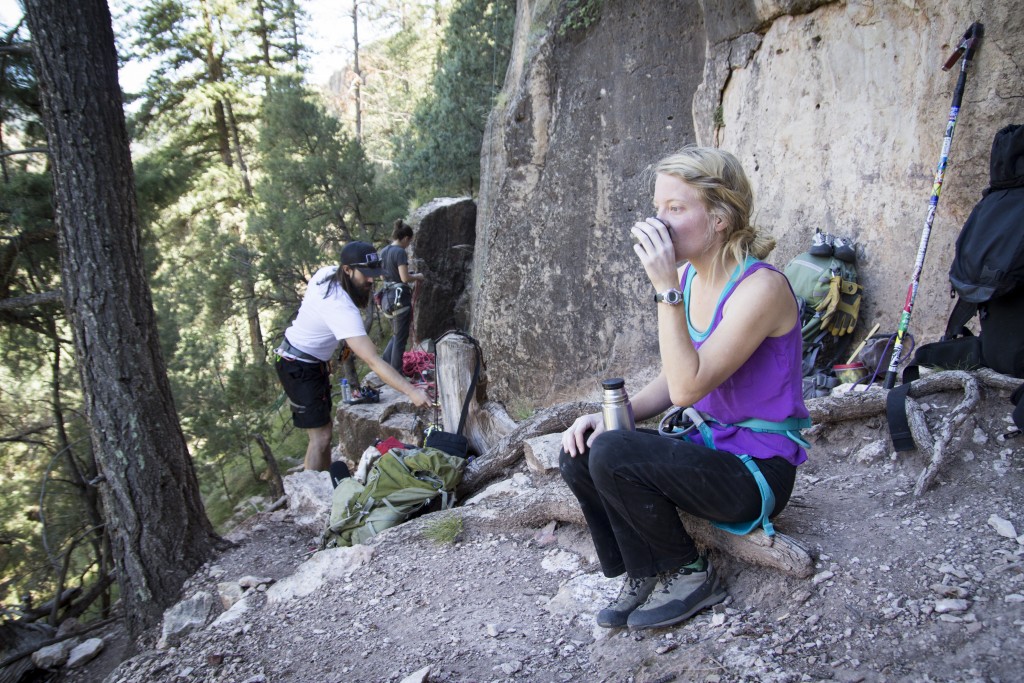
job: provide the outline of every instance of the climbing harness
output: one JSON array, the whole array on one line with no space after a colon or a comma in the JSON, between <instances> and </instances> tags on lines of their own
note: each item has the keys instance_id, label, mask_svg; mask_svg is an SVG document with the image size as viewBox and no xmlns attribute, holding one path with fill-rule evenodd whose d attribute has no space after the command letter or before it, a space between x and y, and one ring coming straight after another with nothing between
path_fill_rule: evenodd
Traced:
<instances>
[{"instance_id":1,"label":"climbing harness","mask_svg":"<svg viewBox=\"0 0 1024 683\"><path fill-rule=\"evenodd\" d=\"M810 444L800 436L800 430L811 426L811 419L794 417L778 422L751 418L732 425L722 423L692 407L676 407L665 415L659 423L658 431L660 435L672 438L687 439L696 431L700 436L704 446L716 450L714 442L714 434L709 422L726 427L731 426L742 427L757 432L781 434L805 448L810 448ZM774 536L776 530L768 517L775 506L775 497L755 459L746 454L735 454L752 474L760 492L762 500L761 516L750 522L729 523L711 521L715 526L737 535L744 535L761 526L768 537Z\"/></svg>"}]
</instances>

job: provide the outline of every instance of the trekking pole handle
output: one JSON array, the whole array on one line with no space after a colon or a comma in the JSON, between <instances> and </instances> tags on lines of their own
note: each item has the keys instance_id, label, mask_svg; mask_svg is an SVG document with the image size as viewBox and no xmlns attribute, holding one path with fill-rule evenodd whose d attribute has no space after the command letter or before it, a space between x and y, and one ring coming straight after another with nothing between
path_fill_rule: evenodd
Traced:
<instances>
[{"instance_id":1,"label":"trekking pole handle","mask_svg":"<svg viewBox=\"0 0 1024 683\"><path fill-rule=\"evenodd\" d=\"M963 35L957 47L942 67L943 72L951 69L956 62L963 56L964 64L966 68L966 63L972 59L976 44L980 40L983 30L983 25L979 22L974 22Z\"/></svg>"}]
</instances>

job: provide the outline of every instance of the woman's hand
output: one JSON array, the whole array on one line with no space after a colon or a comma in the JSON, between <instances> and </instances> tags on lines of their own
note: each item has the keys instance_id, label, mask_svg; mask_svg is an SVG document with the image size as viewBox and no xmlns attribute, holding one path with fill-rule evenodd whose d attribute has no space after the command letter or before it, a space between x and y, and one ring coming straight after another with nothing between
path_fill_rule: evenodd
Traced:
<instances>
[{"instance_id":1,"label":"woman's hand","mask_svg":"<svg viewBox=\"0 0 1024 683\"><path fill-rule=\"evenodd\" d=\"M561 445L563 450L572 457L582 454L592 443L595 437L605 431L602 413L593 413L578 417L569 428L562 433Z\"/></svg>"},{"instance_id":2,"label":"woman's hand","mask_svg":"<svg viewBox=\"0 0 1024 683\"><path fill-rule=\"evenodd\" d=\"M676 252L671 233L666 224L658 218L651 217L635 224L631 229L631 234L637 240L633 247L656 291L679 287L679 278L676 263Z\"/></svg>"}]
</instances>

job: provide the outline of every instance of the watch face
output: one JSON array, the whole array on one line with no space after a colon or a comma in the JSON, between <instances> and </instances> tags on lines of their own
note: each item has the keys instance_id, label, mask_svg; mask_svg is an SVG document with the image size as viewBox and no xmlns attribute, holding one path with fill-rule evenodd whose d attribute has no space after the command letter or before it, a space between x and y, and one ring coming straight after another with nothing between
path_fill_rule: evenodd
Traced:
<instances>
[{"instance_id":1,"label":"watch face","mask_svg":"<svg viewBox=\"0 0 1024 683\"><path fill-rule=\"evenodd\" d=\"M682 295L679 290L671 289L661 293L656 297L658 301L662 301L672 305L676 305L682 301Z\"/></svg>"}]
</instances>

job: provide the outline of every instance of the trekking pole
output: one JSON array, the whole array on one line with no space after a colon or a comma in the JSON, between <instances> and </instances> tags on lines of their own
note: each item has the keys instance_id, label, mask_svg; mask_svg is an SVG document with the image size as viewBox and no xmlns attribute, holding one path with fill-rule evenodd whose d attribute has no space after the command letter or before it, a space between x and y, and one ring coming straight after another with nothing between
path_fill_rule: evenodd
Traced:
<instances>
[{"instance_id":1,"label":"trekking pole","mask_svg":"<svg viewBox=\"0 0 1024 683\"><path fill-rule=\"evenodd\" d=\"M916 296L928 243L950 150L951 143L963 95L968 65L982 35L982 24L976 21L964 33L955 51L941 68L946 72L960 59L961 69L954 93L940 158L934 178L933 186L920 243L903 310L899 322L892 354L885 378L884 387L891 390L894 386L903 350L903 340L908 328L913 307Z\"/></svg>"}]
</instances>

